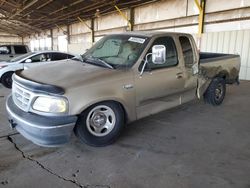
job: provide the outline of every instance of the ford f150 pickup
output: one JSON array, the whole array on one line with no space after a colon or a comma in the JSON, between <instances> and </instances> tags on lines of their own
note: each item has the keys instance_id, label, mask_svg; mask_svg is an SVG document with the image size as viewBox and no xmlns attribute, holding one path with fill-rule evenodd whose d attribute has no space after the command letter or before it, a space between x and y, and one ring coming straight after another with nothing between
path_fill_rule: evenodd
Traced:
<instances>
[{"instance_id":1,"label":"ford f150 pickup","mask_svg":"<svg viewBox=\"0 0 250 188\"><path fill-rule=\"evenodd\" d=\"M121 132L125 124L182 104L197 98L204 98L206 102L215 105L220 105L225 97L226 89L226 84L238 83L238 78L241 58L237 55L208 53L199 53L193 38L190 34L157 32L127 32L129 33L106 35L82 56L82 61L54 63L22 71L17 71L13 76L13 85L12 93L7 100L6 106L11 126L32 142L42 146L58 146L68 142L73 131L82 142L94 146L103 146L113 143Z\"/></svg>"}]
</instances>

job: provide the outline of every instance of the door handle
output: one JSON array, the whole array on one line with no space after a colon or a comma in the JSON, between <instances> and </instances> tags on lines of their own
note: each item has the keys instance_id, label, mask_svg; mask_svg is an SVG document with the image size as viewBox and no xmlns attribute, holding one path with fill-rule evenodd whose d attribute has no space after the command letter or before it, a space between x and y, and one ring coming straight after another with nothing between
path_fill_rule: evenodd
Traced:
<instances>
[{"instance_id":1,"label":"door handle","mask_svg":"<svg viewBox=\"0 0 250 188\"><path fill-rule=\"evenodd\" d=\"M8 57L12 57L11 58L15 56L11 55Z\"/></svg>"},{"instance_id":2,"label":"door handle","mask_svg":"<svg viewBox=\"0 0 250 188\"><path fill-rule=\"evenodd\" d=\"M179 79L183 78L183 72L180 72L176 74L176 78Z\"/></svg>"}]
</instances>

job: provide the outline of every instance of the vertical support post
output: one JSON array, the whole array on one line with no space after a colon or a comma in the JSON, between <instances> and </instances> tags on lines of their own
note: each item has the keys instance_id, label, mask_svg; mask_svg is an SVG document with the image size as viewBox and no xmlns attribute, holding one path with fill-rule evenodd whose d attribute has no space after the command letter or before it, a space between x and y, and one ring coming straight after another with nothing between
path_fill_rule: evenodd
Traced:
<instances>
[{"instance_id":1,"label":"vertical support post","mask_svg":"<svg viewBox=\"0 0 250 188\"><path fill-rule=\"evenodd\" d=\"M201 0L200 5L201 3L201 8L199 16L199 35L201 35L203 33L204 29L204 23L205 9L205 5L206 1L205 0Z\"/></svg>"},{"instance_id":2,"label":"vertical support post","mask_svg":"<svg viewBox=\"0 0 250 188\"><path fill-rule=\"evenodd\" d=\"M121 16L128 22L129 29L131 32L132 26L132 25L130 21L124 13L115 5L116 6L114 6Z\"/></svg>"},{"instance_id":3,"label":"vertical support post","mask_svg":"<svg viewBox=\"0 0 250 188\"><path fill-rule=\"evenodd\" d=\"M131 23L130 31L133 31L134 29L134 17L135 19L134 14L134 8L132 8L134 7L130 8L130 25Z\"/></svg>"},{"instance_id":4,"label":"vertical support post","mask_svg":"<svg viewBox=\"0 0 250 188\"><path fill-rule=\"evenodd\" d=\"M84 20L79 17L78 16L78 20L91 30L91 41L93 46L94 40L94 18L91 19L91 25L89 26Z\"/></svg>"},{"instance_id":5,"label":"vertical support post","mask_svg":"<svg viewBox=\"0 0 250 188\"><path fill-rule=\"evenodd\" d=\"M51 50L53 50L54 42L53 34L53 30L51 29L50 29L51 43Z\"/></svg>"},{"instance_id":6,"label":"vertical support post","mask_svg":"<svg viewBox=\"0 0 250 188\"><path fill-rule=\"evenodd\" d=\"M70 43L70 29L68 24L67 26L67 39L69 45Z\"/></svg>"},{"instance_id":7,"label":"vertical support post","mask_svg":"<svg viewBox=\"0 0 250 188\"><path fill-rule=\"evenodd\" d=\"M24 45L24 37L22 35L22 45Z\"/></svg>"},{"instance_id":8,"label":"vertical support post","mask_svg":"<svg viewBox=\"0 0 250 188\"><path fill-rule=\"evenodd\" d=\"M194 0L196 5L199 10L199 17L198 21L199 19L198 32L198 41L197 46L200 51L201 42L202 32L203 34L204 28L204 24L205 12L205 8L206 0L200 0L200 2L197 1L199 0Z\"/></svg>"},{"instance_id":9,"label":"vertical support post","mask_svg":"<svg viewBox=\"0 0 250 188\"><path fill-rule=\"evenodd\" d=\"M92 44L94 44L95 40L95 33L94 22L94 18L92 18L91 21L91 36Z\"/></svg>"}]
</instances>

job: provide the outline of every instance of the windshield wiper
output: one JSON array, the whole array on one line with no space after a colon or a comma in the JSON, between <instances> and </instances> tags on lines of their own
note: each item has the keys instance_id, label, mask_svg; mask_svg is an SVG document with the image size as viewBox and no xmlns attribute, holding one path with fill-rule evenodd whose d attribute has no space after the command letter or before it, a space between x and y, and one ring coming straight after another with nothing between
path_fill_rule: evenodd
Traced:
<instances>
[{"instance_id":1,"label":"windshield wiper","mask_svg":"<svg viewBox=\"0 0 250 188\"><path fill-rule=\"evenodd\" d=\"M102 66L104 66L111 69L115 69L114 68L111 64L109 64L103 60L99 58L91 56L87 57L85 57L83 58L83 62L85 62L95 64Z\"/></svg>"}]
</instances>

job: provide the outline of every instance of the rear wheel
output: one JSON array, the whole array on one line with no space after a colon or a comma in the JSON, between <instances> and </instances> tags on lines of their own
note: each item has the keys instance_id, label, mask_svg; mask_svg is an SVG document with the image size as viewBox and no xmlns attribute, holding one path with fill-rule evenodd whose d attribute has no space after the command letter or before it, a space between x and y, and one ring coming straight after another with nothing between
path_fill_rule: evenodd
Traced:
<instances>
[{"instance_id":1,"label":"rear wheel","mask_svg":"<svg viewBox=\"0 0 250 188\"><path fill-rule=\"evenodd\" d=\"M8 88L12 88L12 78L13 72L8 72L4 74L3 74L1 78L1 82L4 86Z\"/></svg>"},{"instance_id":2,"label":"rear wheel","mask_svg":"<svg viewBox=\"0 0 250 188\"><path fill-rule=\"evenodd\" d=\"M216 78L214 78L207 89L204 95L204 98L207 103L214 105L220 105L223 101L225 97L226 91L226 84L225 79L218 77Z\"/></svg>"},{"instance_id":3,"label":"rear wheel","mask_svg":"<svg viewBox=\"0 0 250 188\"><path fill-rule=\"evenodd\" d=\"M112 143L117 139L121 132L124 126L124 113L122 108L119 104L112 102L103 102L92 106L85 111L81 114L78 120L75 128L75 132L78 138L85 143L89 145L99 147L108 145Z\"/></svg>"}]
</instances>

